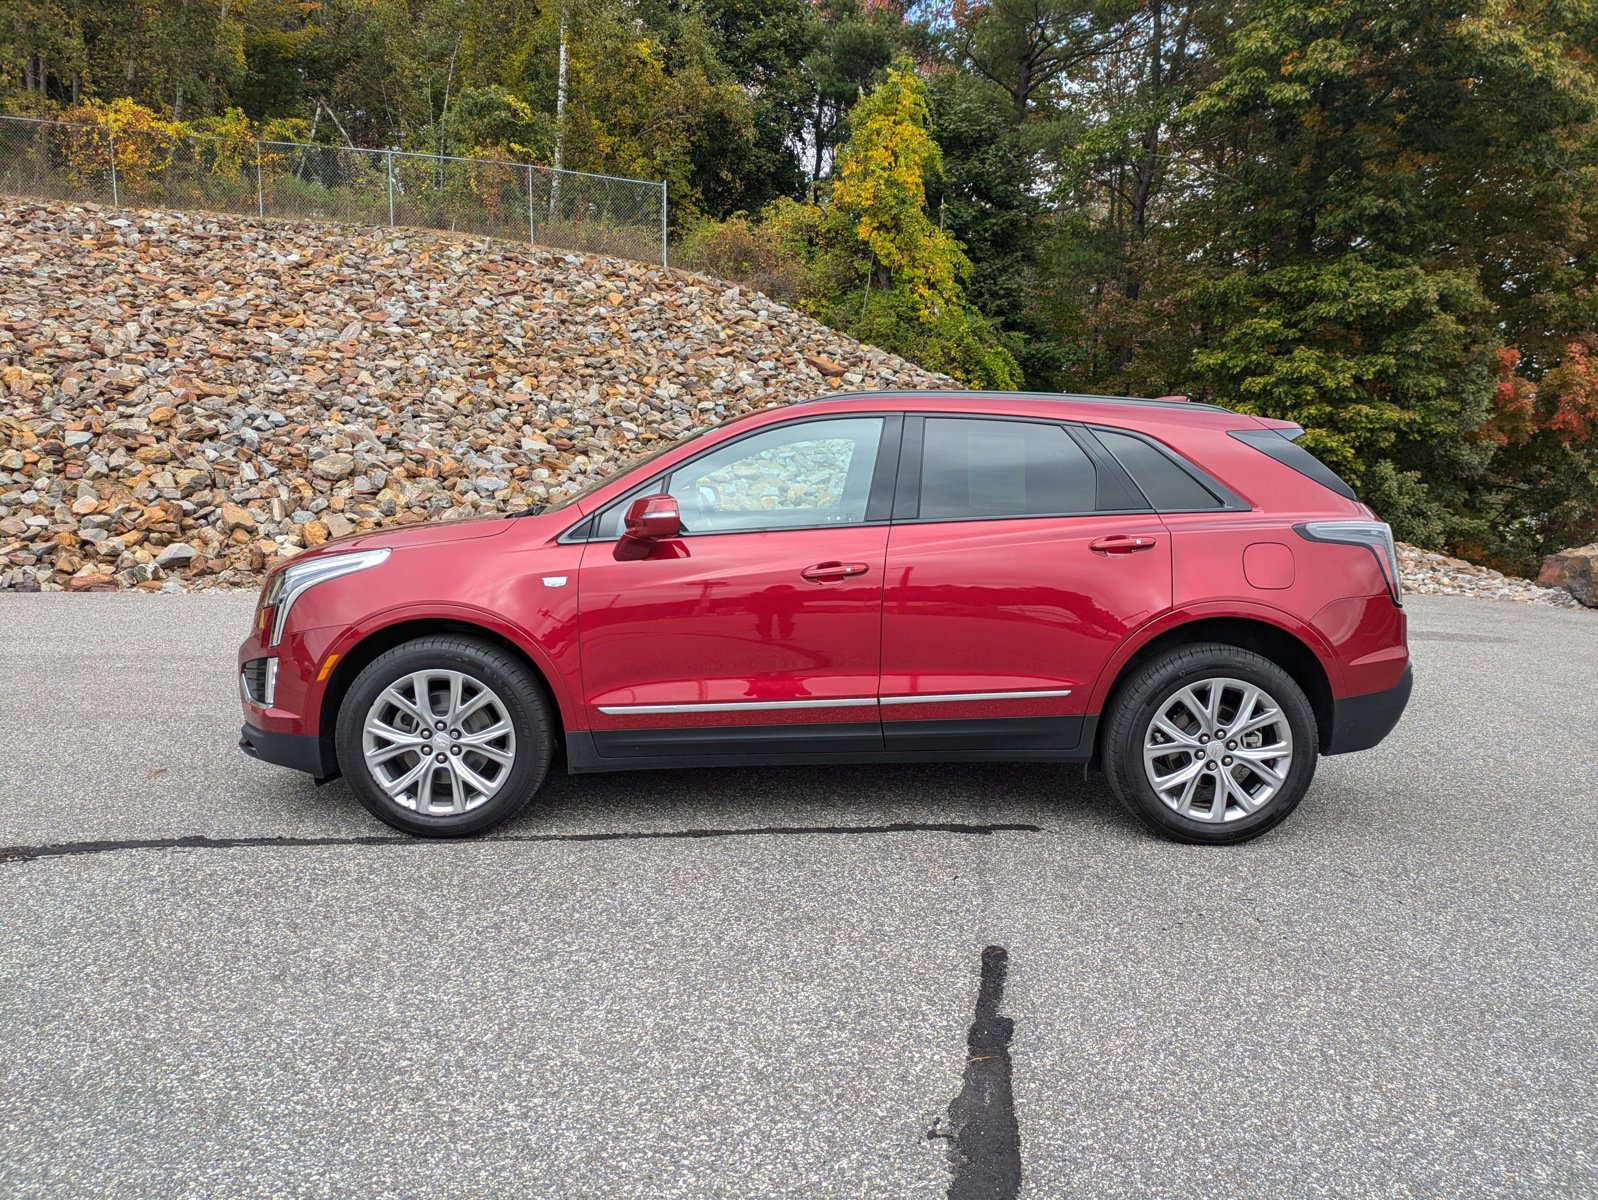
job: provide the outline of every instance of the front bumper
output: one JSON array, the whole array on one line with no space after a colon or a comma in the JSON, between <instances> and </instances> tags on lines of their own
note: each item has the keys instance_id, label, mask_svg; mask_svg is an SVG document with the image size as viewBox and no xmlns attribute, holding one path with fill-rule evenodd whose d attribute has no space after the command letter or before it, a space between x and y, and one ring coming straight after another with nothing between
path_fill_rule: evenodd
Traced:
<instances>
[{"instance_id":1,"label":"front bumper","mask_svg":"<svg viewBox=\"0 0 1598 1200\"><path fill-rule=\"evenodd\" d=\"M339 773L336 761L330 762L324 752L321 737L313 734L294 734L269 732L246 723L242 726L239 747L246 754L262 761L308 773L319 782L331 778Z\"/></svg>"},{"instance_id":2,"label":"front bumper","mask_svg":"<svg viewBox=\"0 0 1598 1200\"><path fill-rule=\"evenodd\" d=\"M1324 753L1330 755L1353 752L1369 749L1380 743L1395 727L1406 707L1413 689L1413 666L1407 664L1398 683L1392 688L1377 692L1335 700L1331 736Z\"/></svg>"}]
</instances>

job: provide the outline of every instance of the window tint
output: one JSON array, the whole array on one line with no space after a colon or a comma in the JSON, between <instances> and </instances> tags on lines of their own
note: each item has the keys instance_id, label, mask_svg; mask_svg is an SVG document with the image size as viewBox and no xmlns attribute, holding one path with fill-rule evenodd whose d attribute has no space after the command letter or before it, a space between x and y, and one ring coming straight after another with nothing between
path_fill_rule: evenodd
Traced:
<instances>
[{"instance_id":1,"label":"window tint","mask_svg":"<svg viewBox=\"0 0 1598 1200\"><path fill-rule=\"evenodd\" d=\"M1311 453L1291 439L1302 435L1302 430L1255 429L1229 431L1229 436L1245 443L1350 500L1357 500L1357 495L1351 487Z\"/></svg>"},{"instance_id":2,"label":"window tint","mask_svg":"<svg viewBox=\"0 0 1598 1200\"><path fill-rule=\"evenodd\" d=\"M1139 437L1106 429L1094 429L1096 436L1124 467L1156 511L1175 512L1225 508L1225 502L1213 493L1173 457L1157 446Z\"/></svg>"},{"instance_id":3,"label":"window tint","mask_svg":"<svg viewBox=\"0 0 1598 1200\"><path fill-rule=\"evenodd\" d=\"M931 417L925 419L919 517L950 520L1092 512L1095 506L1096 481L1092 462L1061 426L1032 422Z\"/></svg>"},{"instance_id":4,"label":"window tint","mask_svg":"<svg viewBox=\"0 0 1598 1200\"><path fill-rule=\"evenodd\" d=\"M683 464L663 480L659 478L629 493L601 514L594 536L601 538L617 537L626 509L637 496L665 491L678 501L684 533L713 533L856 524L864 522L882 431L881 417L809 421L779 426L727 444Z\"/></svg>"}]
</instances>

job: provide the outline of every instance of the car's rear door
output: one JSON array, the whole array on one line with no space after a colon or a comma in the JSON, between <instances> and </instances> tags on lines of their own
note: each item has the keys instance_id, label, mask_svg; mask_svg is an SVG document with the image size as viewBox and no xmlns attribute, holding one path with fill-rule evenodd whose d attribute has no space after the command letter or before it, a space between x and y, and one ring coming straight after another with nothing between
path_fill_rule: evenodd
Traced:
<instances>
[{"instance_id":1,"label":"car's rear door","mask_svg":"<svg viewBox=\"0 0 1598 1200\"><path fill-rule=\"evenodd\" d=\"M1022 418L933 414L907 417L886 571L880 694L887 751L1034 751L1050 755L1076 749L1084 731L1084 704L1097 672L1128 632L1171 604L1171 549L1166 529L1112 460L1068 423Z\"/></svg>"},{"instance_id":2,"label":"car's rear door","mask_svg":"<svg viewBox=\"0 0 1598 1200\"><path fill-rule=\"evenodd\" d=\"M580 651L586 720L597 752L606 758L872 752L883 748L876 696L880 657L883 575L901 416L838 414L788 421L721 444L643 486L598 516L580 566ZM646 559L616 556L620 514L635 495L649 492L673 494L682 512L683 535L656 545Z\"/></svg>"}]
</instances>

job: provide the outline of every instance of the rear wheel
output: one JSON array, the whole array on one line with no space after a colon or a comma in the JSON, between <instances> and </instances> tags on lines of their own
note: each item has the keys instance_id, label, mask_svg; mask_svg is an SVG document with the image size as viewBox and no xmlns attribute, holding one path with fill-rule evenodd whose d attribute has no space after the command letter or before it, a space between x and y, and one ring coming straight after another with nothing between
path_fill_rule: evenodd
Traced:
<instances>
[{"instance_id":1,"label":"rear wheel","mask_svg":"<svg viewBox=\"0 0 1598 1200\"><path fill-rule=\"evenodd\" d=\"M546 776L552 753L551 719L541 688L523 663L495 646L462 636L430 636L407 642L380 655L362 671L341 702L336 727L336 746L341 770L367 811L390 825L420 836L462 836L480 833L511 818L528 803Z\"/></svg>"},{"instance_id":2,"label":"rear wheel","mask_svg":"<svg viewBox=\"0 0 1598 1200\"><path fill-rule=\"evenodd\" d=\"M1116 696L1104 734L1103 759L1110 786L1120 800L1151 827L1181 841L1218 844L1242 842L1262 834L1283 820L1302 799L1313 777L1319 748L1314 711L1297 683L1280 666L1251 651L1219 643L1187 646L1165 653L1141 669Z\"/></svg>"}]
</instances>

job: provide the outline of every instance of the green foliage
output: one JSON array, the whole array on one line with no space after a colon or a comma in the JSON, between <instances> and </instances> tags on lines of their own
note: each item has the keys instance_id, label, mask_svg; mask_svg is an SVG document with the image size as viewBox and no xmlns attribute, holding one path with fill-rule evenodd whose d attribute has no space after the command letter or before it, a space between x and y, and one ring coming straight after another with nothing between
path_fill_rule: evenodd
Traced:
<instances>
[{"instance_id":1,"label":"green foliage","mask_svg":"<svg viewBox=\"0 0 1598 1200\"><path fill-rule=\"evenodd\" d=\"M446 153L467 156L518 161L546 159L553 143L553 120L545 114L536 113L527 103L497 85L463 87L442 126Z\"/></svg>"},{"instance_id":2,"label":"green foliage","mask_svg":"<svg viewBox=\"0 0 1598 1200\"><path fill-rule=\"evenodd\" d=\"M743 282L773 298L811 311L827 292L815 252L825 219L821 209L785 198L773 203L755 219L739 212L723 220L703 218L691 225L684 235L677 251L677 262L684 267Z\"/></svg>"},{"instance_id":3,"label":"green foliage","mask_svg":"<svg viewBox=\"0 0 1598 1200\"><path fill-rule=\"evenodd\" d=\"M1403 533L1447 526L1447 512L1463 509L1463 486L1482 477L1491 453L1467 438L1487 417L1494 370L1494 353L1475 336L1489 309L1467 273L1427 271L1413 264L1378 267L1358 254L1203 281L1189 290L1195 317L1214 328L1190 361L1196 391L1248 411L1299 422L1307 431L1303 444L1372 499ZM1426 489L1390 484L1394 476L1372 473L1377 463L1387 463L1403 478L1428 481Z\"/></svg>"},{"instance_id":4,"label":"green foliage","mask_svg":"<svg viewBox=\"0 0 1598 1200\"><path fill-rule=\"evenodd\" d=\"M1598 90L1548 11L1477 4L1463 14L1420 0L1367 0L1307 7L1284 0L1255 0L1237 26L1221 71L1187 110L1197 132L1225 145L1213 204L1190 209L1189 253L1198 277L1179 293L1193 332L1190 365L1200 389L1212 396L1306 424L1309 444L1356 484L1404 535L1490 549L1527 516L1494 466L1494 441L1477 435L1493 408L1502 331L1532 328L1548 308L1519 297L1521 287L1579 273L1575 216L1592 202L1579 181L1590 180ZM1531 179L1573 167L1578 186ZM1544 462L1541 469L1569 479L1578 474Z\"/></svg>"},{"instance_id":5,"label":"green foliage","mask_svg":"<svg viewBox=\"0 0 1598 1200\"><path fill-rule=\"evenodd\" d=\"M845 295L833 306L820 313L831 324L860 340L896 353L930 370L946 373L968 387L1005 390L1020 387L1022 380L1013 351L1013 339L1007 339L982 315L966 305L948 305L929 319L910 296L901 290L867 292L863 290Z\"/></svg>"}]
</instances>

